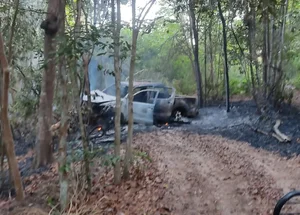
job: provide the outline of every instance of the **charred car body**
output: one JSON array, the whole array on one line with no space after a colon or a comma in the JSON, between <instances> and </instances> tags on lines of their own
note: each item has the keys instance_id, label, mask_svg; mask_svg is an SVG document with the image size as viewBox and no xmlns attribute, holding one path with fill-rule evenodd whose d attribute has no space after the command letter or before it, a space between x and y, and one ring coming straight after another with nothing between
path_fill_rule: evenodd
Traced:
<instances>
[{"instance_id":1,"label":"charred car body","mask_svg":"<svg viewBox=\"0 0 300 215\"><path fill-rule=\"evenodd\" d=\"M199 114L196 105L196 97L175 96L175 89L167 86L161 83L151 82L134 82L133 114L134 121L135 123L152 124L169 122L173 118L180 116L193 117ZM96 90L91 91L91 100L94 114L100 113L103 114L103 109L109 107L114 107L116 98L116 89L115 84L113 84L102 91ZM121 117L123 122L128 122L128 82L121 82L120 90L121 92ZM87 95L83 95L83 101L85 102L88 100Z\"/></svg>"}]
</instances>

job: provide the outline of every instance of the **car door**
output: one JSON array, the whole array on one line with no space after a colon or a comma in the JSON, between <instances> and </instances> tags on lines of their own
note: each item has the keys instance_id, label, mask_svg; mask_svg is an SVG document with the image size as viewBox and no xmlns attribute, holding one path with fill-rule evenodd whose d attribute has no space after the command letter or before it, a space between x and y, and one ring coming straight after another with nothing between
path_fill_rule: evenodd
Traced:
<instances>
[{"instance_id":1,"label":"car door","mask_svg":"<svg viewBox=\"0 0 300 215\"><path fill-rule=\"evenodd\" d=\"M134 94L133 105L133 118L135 123L146 124L153 124L153 118L154 108L159 92L159 90L151 89L145 89L147 90L142 90Z\"/></svg>"}]
</instances>

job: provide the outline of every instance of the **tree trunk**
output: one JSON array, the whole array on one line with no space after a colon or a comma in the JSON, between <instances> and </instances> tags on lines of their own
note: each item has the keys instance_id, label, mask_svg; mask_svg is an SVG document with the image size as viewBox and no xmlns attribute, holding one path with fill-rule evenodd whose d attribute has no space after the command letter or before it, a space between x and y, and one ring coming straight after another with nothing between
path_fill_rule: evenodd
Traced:
<instances>
[{"instance_id":1,"label":"tree trunk","mask_svg":"<svg viewBox=\"0 0 300 215\"><path fill-rule=\"evenodd\" d=\"M210 82L211 82L210 84L213 88L214 84L214 60L213 53L214 55L213 51L212 36L212 20L211 18L209 25L209 35L208 33L209 40L209 44L210 52L209 50L210 56Z\"/></svg>"},{"instance_id":2,"label":"tree trunk","mask_svg":"<svg viewBox=\"0 0 300 215\"><path fill-rule=\"evenodd\" d=\"M225 19L222 12L222 10L220 0L218 0L218 8L221 21L222 22L223 42L224 59L225 69L224 73L226 92L226 109L228 113L230 111L229 94L230 94L229 89L229 74L228 67L227 50L227 44L226 27Z\"/></svg>"},{"instance_id":3,"label":"tree trunk","mask_svg":"<svg viewBox=\"0 0 300 215\"><path fill-rule=\"evenodd\" d=\"M143 8L141 13L140 13L139 17L142 17L138 20L139 22L138 26L137 24L136 15L136 0L132 0L132 40L131 55L130 66L129 77L128 98L128 134L126 147L125 162L123 175L124 179L128 179L129 177L130 162L132 161L132 149L131 144L132 146L133 130L133 85L134 77L135 65L136 57L137 41L140 28L146 16L155 2L157 0L152 0L152 2L150 2Z\"/></svg>"},{"instance_id":4,"label":"tree trunk","mask_svg":"<svg viewBox=\"0 0 300 215\"><path fill-rule=\"evenodd\" d=\"M253 97L257 104L258 105L259 105L257 102L257 91L255 79L253 65L253 60L255 57L255 56L254 52L256 51L255 48L254 42L255 38L255 34L254 29L253 22L255 22L254 18L253 17L253 7L251 7L250 12L250 16L248 22L248 42L249 50L250 56L249 54L250 62L250 72L252 87L252 93Z\"/></svg>"},{"instance_id":5,"label":"tree trunk","mask_svg":"<svg viewBox=\"0 0 300 215\"><path fill-rule=\"evenodd\" d=\"M203 107L203 99L202 84L202 80L200 68L199 55L199 39L198 30L196 22L195 11L195 4L194 0L189 0L189 5L191 24L191 28L192 34L194 41L192 39L192 47L194 42L193 52L194 56L194 62L196 71L195 72L196 79L197 85L197 90L198 104L198 108Z\"/></svg>"},{"instance_id":6,"label":"tree trunk","mask_svg":"<svg viewBox=\"0 0 300 215\"><path fill-rule=\"evenodd\" d=\"M74 98L78 101L76 103L78 113L80 130L82 139L83 150L84 162L83 166L85 175L85 177L88 189L89 193L91 189L91 180L90 169L89 148L89 140L86 131L86 125L84 124L83 115L81 107L81 100L76 98ZM74 36L75 44L80 35L81 23L80 21L82 9L82 1L78 0L76 4L76 15L74 31ZM88 66L89 60L83 56L84 74L88 74ZM77 77L74 73L73 77L73 81L78 87L77 83L78 83ZM74 70L77 71L76 63L76 59L74 59ZM82 84L86 87L88 79L85 78L84 81L86 83ZM77 88L78 90L79 95L81 90L81 88ZM90 95L90 90L88 90L88 94L86 95ZM84 92L88 89L83 89ZM88 96L89 101L90 100L90 96Z\"/></svg>"},{"instance_id":7,"label":"tree trunk","mask_svg":"<svg viewBox=\"0 0 300 215\"><path fill-rule=\"evenodd\" d=\"M4 142L2 141L3 137L2 132L3 132L1 122L0 123L0 178L1 182L0 183L0 187L2 187L5 181L4 163L5 151L4 146ZM0 69L0 119L2 115L2 96L3 76L2 69Z\"/></svg>"},{"instance_id":8,"label":"tree trunk","mask_svg":"<svg viewBox=\"0 0 300 215\"><path fill-rule=\"evenodd\" d=\"M36 167L47 165L53 161L52 142L52 137L50 131L50 126L52 123L52 109L54 93L56 66L55 57L53 53L56 51L56 43L54 40L59 28L62 17L60 16L61 2L60 0L49 0L46 20L40 25L45 31L44 50L45 68L42 79L42 83L40 99L39 104L39 111L37 132L36 143L36 154L35 163Z\"/></svg>"},{"instance_id":9,"label":"tree trunk","mask_svg":"<svg viewBox=\"0 0 300 215\"><path fill-rule=\"evenodd\" d=\"M268 42L268 62L267 75L268 91L268 95L270 92L270 86L272 86L272 82L271 67L273 59L273 50L274 32L274 27L273 29L274 22L274 18L275 17L271 16L271 20L270 25L268 31L269 31Z\"/></svg>"},{"instance_id":10,"label":"tree trunk","mask_svg":"<svg viewBox=\"0 0 300 215\"><path fill-rule=\"evenodd\" d=\"M121 79L120 62L120 39L121 21L120 0L116 0L117 6L117 12L115 9L115 0L112 0L111 4L112 10L112 20L114 44L114 72L115 76L116 96L115 119L115 147L114 152L116 157L116 161L114 164L114 183L116 184L120 184L121 180L120 154L121 131L120 118L121 120L121 106L120 83ZM115 14L116 12L117 19L115 18Z\"/></svg>"},{"instance_id":11,"label":"tree trunk","mask_svg":"<svg viewBox=\"0 0 300 215\"><path fill-rule=\"evenodd\" d=\"M88 100L87 105L87 119L89 119L92 111L92 106L91 97L90 86L89 73L88 68L91 57L90 55L89 57L89 53L84 53L82 57L83 62L84 76L84 92L87 96Z\"/></svg>"},{"instance_id":12,"label":"tree trunk","mask_svg":"<svg viewBox=\"0 0 300 215\"><path fill-rule=\"evenodd\" d=\"M15 10L12 22L11 31L9 40L8 45L8 65L12 65L12 64L13 48L12 50L13 41L15 30L16 22L19 11L19 0L15 0ZM15 91L13 90L9 90L11 95L12 103L14 102L15 95ZM14 76L14 74L11 75ZM15 88L14 85L13 88ZM16 76L15 77L16 79Z\"/></svg>"},{"instance_id":13,"label":"tree trunk","mask_svg":"<svg viewBox=\"0 0 300 215\"><path fill-rule=\"evenodd\" d=\"M207 27L205 27L204 38L204 84L205 82L204 87L204 105L206 104L207 100Z\"/></svg>"},{"instance_id":14,"label":"tree trunk","mask_svg":"<svg viewBox=\"0 0 300 215\"><path fill-rule=\"evenodd\" d=\"M24 198L24 193L20 173L18 167L18 163L16 159L14 147L13 137L10 125L8 114L8 94L10 78L9 67L8 62L5 55L4 44L2 34L0 34L0 62L3 75L3 79L2 100L1 121L2 133L3 137L2 137L8 161L10 173L13 180L16 193L16 199L21 202Z\"/></svg>"},{"instance_id":15,"label":"tree trunk","mask_svg":"<svg viewBox=\"0 0 300 215\"><path fill-rule=\"evenodd\" d=\"M93 25L95 26L97 23L97 16L98 6L97 8L99 1L100 0L93 0L94 4L94 8L92 9L94 9L93 14Z\"/></svg>"},{"instance_id":16,"label":"tree trunk","mask_svg":"<svg viewBox=\"0 0 300 215\"><path fill-rule=\"evenodd\" d=\"M268 51L269 49L268 44L268 40L269 36L268 35L269 23L268 18L269 20L268 13L268 7L265 6L266 9L265 10L263 14L263 49L262 53L263 65L263 81L264 85L263 88L264 90L263 95L265 99L267 98L268 80L267 81L268 73L268 58L269 54Z\"/></svg>"},{"instance_id":17,"label":"tree trunk","mask_svg":"<svg viewBox=\"0 0 300 215\"><path fill-rule=\"evenodd\" d=\"M67 144L66 140L68 133L68 110L69 104L67 86L67 74L65 60L65 56L61 56L59 60L59 78L61 90L61 103L62 107L61 118L61 125L59 135L60 133L59 151L58 164L60 183L60 206L62 213L66 209L68 202L68 182L67 159ZM62 0L61 7L61 15L62 19L60 29L60 35L64 40L65 28L65 4L66 4L65 0ZM64 44L61 45L64 46Z\"/></svg>"},{"instance_id":18,"label":"tree trunk","mask_svg":"<svg viewBox=\"0 0 300 215\"><path fill-rule=\"evenodd\" d=\"M282 80L283 76L282 61L284 43L285 25L286 20L286 16L288 9L288 0L282 0L281 9L281 14L280 27L278 30L279 34L278 43L278 48L276 52L274 52L274 53L278 53L277 59L275 59L276 57L273 58L273 52L272 54L273 49L273 45L275 41L275 34L276 30L274 26L270 26L272 27L270 38L271 38L270 47L271 45L270 52L270 63L269 67L270 71L272 68L272 75L273 76L269 77L270 81L270 89L269 94L267 98L270 101L275 105L278 103L278 97L282 92ZM273 20L271 20L272 24Z\"/></svg>"},{"instance_id":19,"label":"tree trunk","mask_svg":"<svg viewBox=\"0 0 300 215\"><path fill-rule=\"evenodd\" d=\"M280 41L279 52L279 56L277 64L279 71L282 71L282 62L283 50L284 44L285 28L286 17L288 10L288 0L283 0L282 3L283 4L282 9L282 14L280 30Z\"/></svg>"},{"instance_id":20,"label":"tree trunk","mask_svg":"<svg viewBox=\"0 0 300 215\"><path fill-rule=\"evenodd\" d=\"M139 30L136 25L136 0L132 0L132 40L131 55L130 66L129 77L128 98L128 134L126 147L125 162L123 175L124 179L128 179L129 177L130 164L132 157L132 151L131 147L133 135L133 86L135 66L136 54L138 31Z\"/></svg>"},{"instance_id":21,"label":"tree trunk","mask_svg":"<svg viewBox=\"0 0 300 215\"><path fill-rule=\"evenodd\" d=\"M88 186L88 191L92 190L91 189L91 183L90 170L89 147L89 138L86 133L86 128L83 121L82 122L82 123L84 127L83 129L85 130L83 134L84 134L83 139L84 139L83 143L84 155L84 162L86 178ZM83 61L83 65L84 69L86 91L88 96L88 101L87 113L87 118L89 121L91 110L91 104L90 87L88 73L88 67L90 59L89 56L86 55L82 57Z\"/></svg>"}]
</instances>

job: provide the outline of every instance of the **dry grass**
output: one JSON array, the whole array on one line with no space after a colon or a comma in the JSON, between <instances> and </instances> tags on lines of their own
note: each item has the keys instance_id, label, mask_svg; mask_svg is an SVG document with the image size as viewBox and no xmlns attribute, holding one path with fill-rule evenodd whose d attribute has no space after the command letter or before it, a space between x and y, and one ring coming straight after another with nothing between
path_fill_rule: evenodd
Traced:
<instances>
[{"instance_id":1,"label":"dry grass","mask_svg":"<svg viewBox=\"0 0 300 215\"><path fill-rule=\"evenodd\" d=\"M26 201L21 205L13 200L7 204L5 214L0 208L0 214L25 215L34 214L45 215L43 214L56 215L96 215L129 214L133 215L138 214L154 214L161 206L160 202L164 195L165 189L163 185L163 177L156 167L154 161L153 163L148 159L146 153L142 153L138 150L131 172L131 179L127 181L123 181L120 185L116 186L113 182L113 172L112 167L103 167L103 163L101 159L97 159L93 160L93 165L91 165L92 181L92 188L90 193L87 193L85 178L82 163L78 162L71 165L71 171L69 175L69 197L70 203L66 210L61 214L59 204L59 182L57 165L53 165L48 172L31 176L24 180L32 183L26 187Z\"/></svg>"},{"instance_id":2,"label":"dry grass","mask_svg":"<svg viewBox=\"0 0 300 215\"><path fill-rule=\"evenodd\" d=\"M15 210L11 213L9 214L12 215L48 215L48 213L41 209L36 207L21 207Z\"/></svg>"}]
</instances>

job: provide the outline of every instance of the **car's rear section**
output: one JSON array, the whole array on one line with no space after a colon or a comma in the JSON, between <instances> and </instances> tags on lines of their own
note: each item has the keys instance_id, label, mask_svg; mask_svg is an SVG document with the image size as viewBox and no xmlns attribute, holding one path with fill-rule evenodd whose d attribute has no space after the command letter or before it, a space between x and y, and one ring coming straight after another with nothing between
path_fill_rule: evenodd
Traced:
<instances>
[{"instance_id":1,"label":"car's rear section","mask_svg":"<svg viewBox=\"0 0 300 215\"><path fill-rule=\"evenodd\" d=\"M182 115L180 116L189 117L194 117L198 115L199 114L199 110L197 106L197 99L196 97L188 96L176 96L175 99L172 111L172 115L176 116L175 115L176 113L180 113Z\"/></svg>"}]
</instances>

